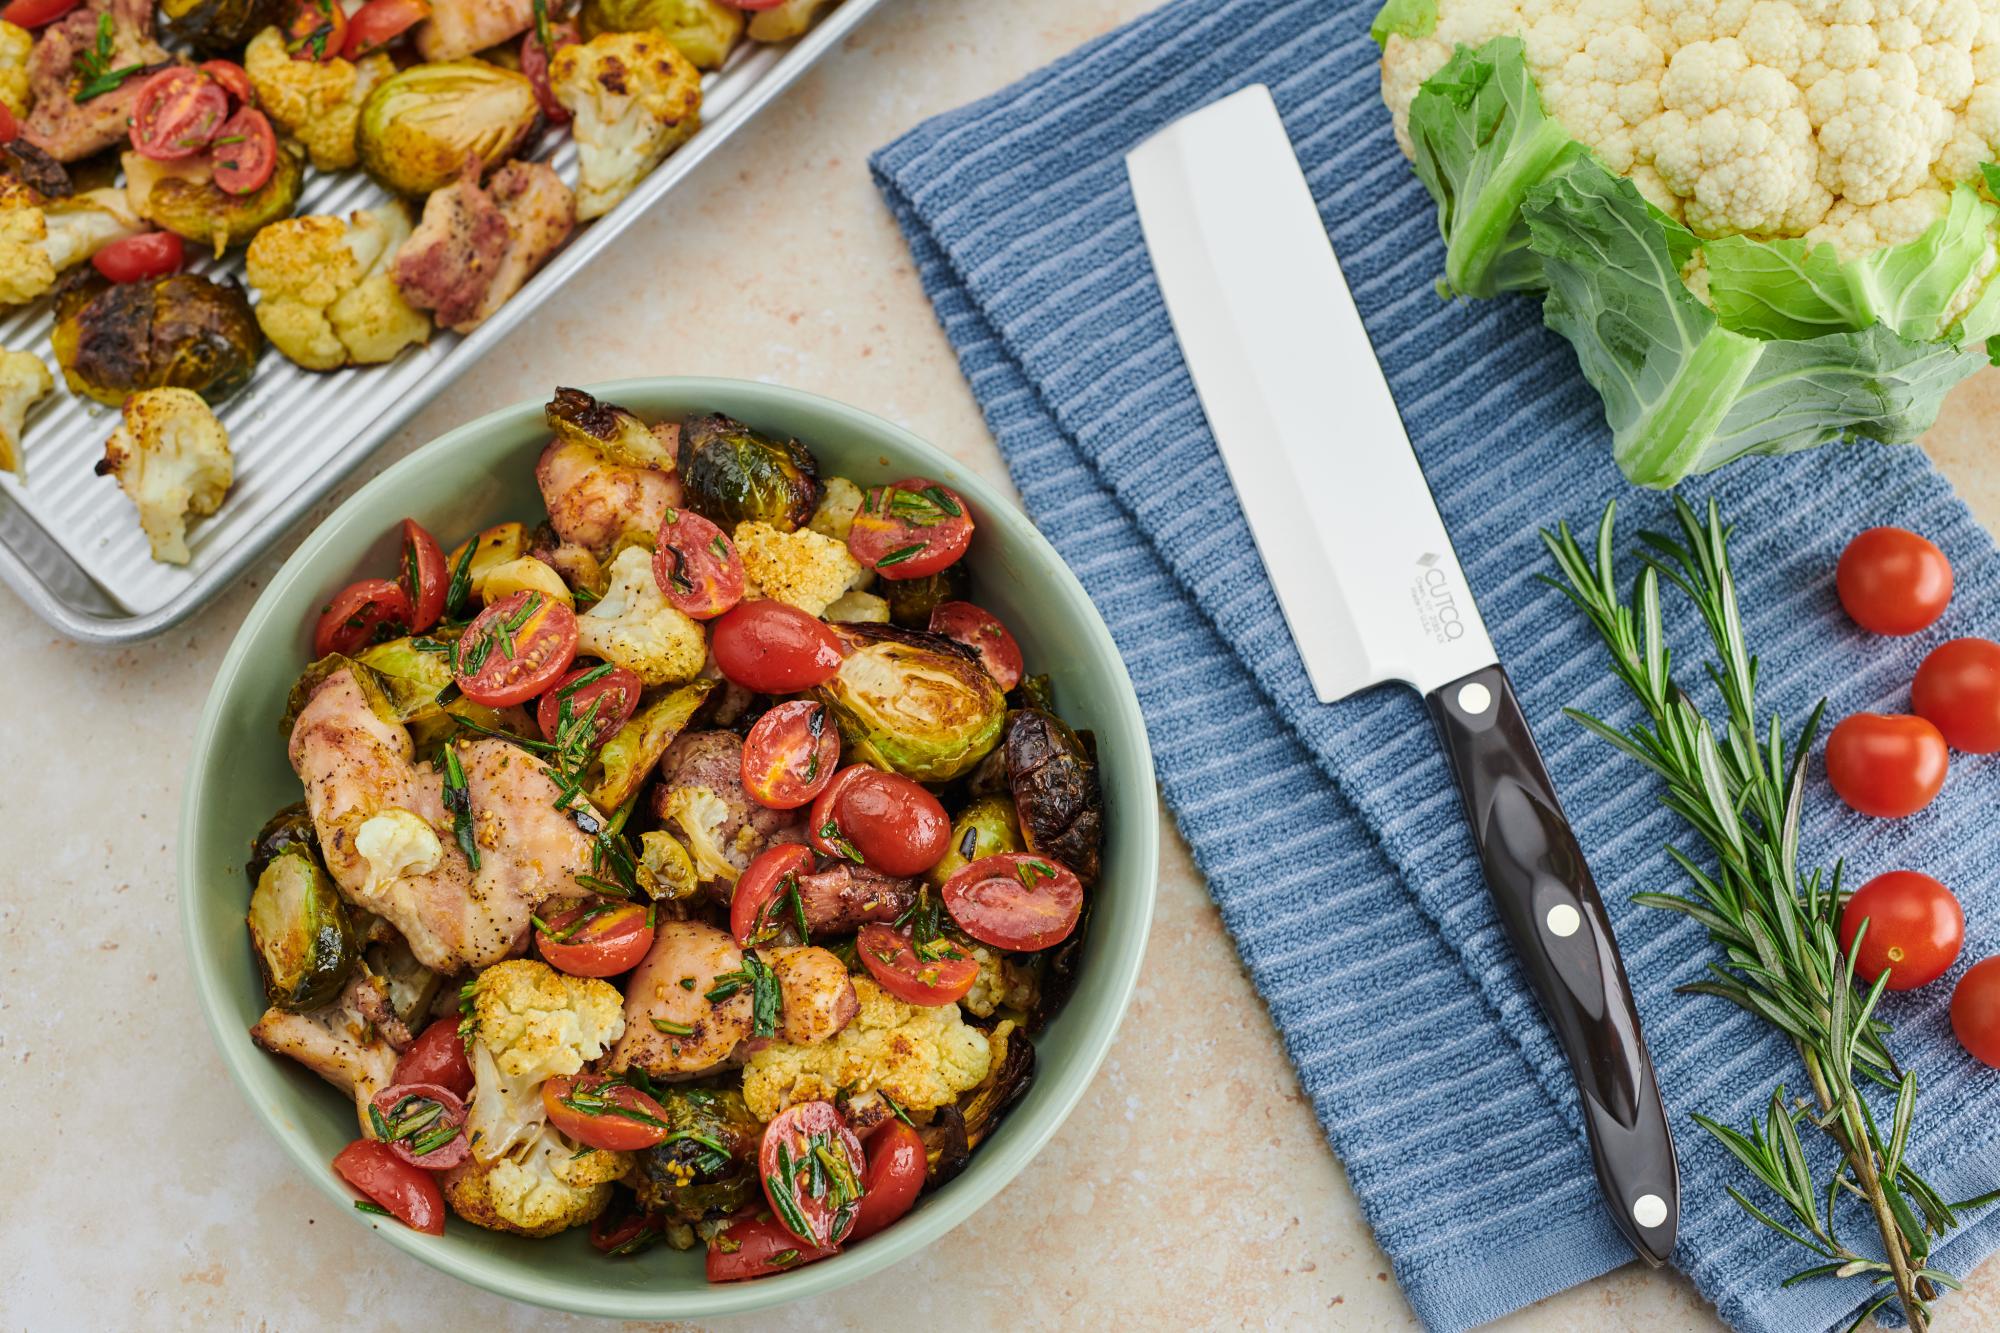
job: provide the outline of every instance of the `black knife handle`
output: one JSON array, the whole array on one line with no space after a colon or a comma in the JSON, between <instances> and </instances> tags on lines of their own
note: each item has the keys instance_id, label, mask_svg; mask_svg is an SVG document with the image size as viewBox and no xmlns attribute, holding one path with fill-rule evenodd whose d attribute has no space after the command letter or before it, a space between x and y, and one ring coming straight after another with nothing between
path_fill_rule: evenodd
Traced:
<instances>
[{"instance_id":1,"label":"black knife handle","mask_svg":"<svg viewBox=\"0 0 2000 1333\"><path fill-rule=\"evenodd\" d=\"M1542 1008L1560 1040L1577 1083L1599 1182L1616 1224L1641 1257L1656 1267L1670 1257L1678 1223L1678 1172L1672 1139L1630 989L1602 903L1505 672L1497 665L1480 669L1425 696L1445 747L1501 919Z\"/></svg>"}]
</instances>

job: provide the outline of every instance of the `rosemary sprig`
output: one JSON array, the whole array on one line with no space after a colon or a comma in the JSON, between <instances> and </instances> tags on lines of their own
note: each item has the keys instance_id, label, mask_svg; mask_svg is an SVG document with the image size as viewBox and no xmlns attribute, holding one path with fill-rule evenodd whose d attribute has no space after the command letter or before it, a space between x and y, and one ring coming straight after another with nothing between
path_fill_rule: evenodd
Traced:
<instances>
[{"instance_id":1,"label":"rosemary sprig","mask_svg":"<svg viewBox=\"0 0 2000 1333\"><path fill-rule=\"evenodd\" d=\"M1676 496L1677 538L1647 532L1631 605L1618 594L1612 557L1615 505L1608 506L1598 528L1594 566L1566 527L1541 534L1562 576L1546 579L1580 608L1609 649L1613 670L1643 706L1647 721L1623 730L1576 709L1566 714L1650 770L1666 785L1662 800L1695 830L1715 862L1711 872L1674 847L1667 853L1693 884L1693 895L1635 894L1634 901L1700 921L1724 958L1708 964L1708 977L1679 989L1726 999L1783 1030L1800 1053L1813 1096L1794 1098L1779 1083L1762 1123L1753 1115L1745 1133L1698 1114L1693 1118L1783 1203L1784 1222L1732 1187L1729 1194L1750 1216L1814 1254L1814 1262L1786 1281L1862 1276L1890 1287L1862 1313L1862 1321L1892 1297L1900 1301L1915 1333L1925 1333L1937 1288L1958 1283L1927 1263L1935 1241L1958 1225L1958 1212L1992 1203L1999 1194L1949 1205L1910 1164L1917 1084L1914 1072L1899 1069L1888 1048L1889 1027L1874 1015L1888 975L1858 996L1854 988L1855 950L1839 946L1841 867L1800 873L1798 843L1807 759L1826 704L1819 702L1787 748L1779 716L1759 720L1755 701L1758 661L1745 644L1727 548L1729 533L1713 500L1705 518ZM1662 577L1680 589L1702 616L1717 657L1706 669L1723 700L1727 719L1715 728L1672 677L1658 590ZM1860 1254L1839 1238L1835 1214L1843 1195L1865 1202L1880 1235L1885 1259ZM1801 1143L1801 1131L1826 1135L1841 1155L1830 1180L1817 1180ZM1887 1139L1868 1099L1869 1085L1895 1091Z\"/></svg>"}]
</instances>

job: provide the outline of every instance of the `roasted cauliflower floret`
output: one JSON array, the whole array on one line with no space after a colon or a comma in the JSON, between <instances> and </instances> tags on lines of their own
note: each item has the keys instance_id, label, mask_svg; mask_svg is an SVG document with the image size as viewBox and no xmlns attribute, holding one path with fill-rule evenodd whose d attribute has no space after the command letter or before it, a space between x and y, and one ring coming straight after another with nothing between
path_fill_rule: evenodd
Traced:
<instances>
[{"instance_id":1,"label":"roasted cauliflower floret","mask_svg":"<svg viewBox=\"0 0 2000 1333\"><path fill-rule=\"evenodd\" d=\"M648 686L686 683L699 675L706 657L706 640L698 623L670 605L654 578L651 552L633 545L620 552L609 568L607 589L588 614L578 616L579 650L632 670Z\"/></svg>"},{"instance_id":2,"label":"roasted cauliflower floret","mask_svg":"<svg viewBox=\"0 0 2000 1333\"><path fill-rule=\"evenodd\" d=\"M966 1012L981 1018L990 1017L1002 1007L1025 1011L1033 1004L1037 993L1037 984L1033 972L1016 964L1011 955L974 943L968 947L961 941L960 946L978 964L979 972L971 988L959 1003Z\"/></svg>"},{"instance_id":3,"label":"roasted cauliflower floret","mask_svg":"<svg viewBox=\"0 0 2000 1333\"><path fill-rule=\"evenodd\" d=\"M550 88L557 101L571 112L578 153L579 184L576 213L580 220L601 216L613 207L698 126L701 95L700 76L694 65L659 31L607 33L559 51L549 69Z\"/></svg>"},{"instance_id":4,"label":"roasted cauliflower floret","mask_svg":"<svg viewBox=\"0 0 2000 1333\"><path fill-rule=\"evenodd\" d=\"M812 530L844 543L864 500L864 492L855 482L844 477L828 476L820 479L820 495L818 503L808 525Z\"/></svg>"},{"instance_id":5,"label":"roasted cauliflower floret","mask_svg":"<svg viewBox=\"0 0 2000 1333\"><path fill-rule=\"evenodd\" d=\"M733 538L746 570L749 596L757 595L788 603L816 617L863 578L867 571L851 555L846 543L808 528L785 532L758 521L738 523Z\"/></svg>"},{"instance_id":6,"label":"roasted cauliflower floret","mask_svg":"<svg viewBox=\"0 0 2000 1333\"><path fill-rule=\"evenodd\" d=\"M58 274L85 260L112 241L139 231L144 226L130 207L122 190L107 188L86 191L66 199L46 200L28 186L0 177L0 306L24 304L50 291Z\"/></svg>"},{"instance_id":7,"label":"roasted cauliflower floret","mask_svg":"<svg viewBox=\"0 0 2000 1333\"><path fill-rule=\"evenodd\" d=\"M115 476L121 489L134 502L154 560L185 565L191 557L185 540L187 517L215 513L233 481L233 461L227 432L198 393L182 388L155 388L134 392L123 404L123 421L107 442L105 456L96 466L97 474Z\"/></svg>"},{"instance_id":8,"label":"roasted cauliflower floret","mask_svg":"<svg viewBox=\"0 0 2000 1333\"><path fill-rule=\"evenodd\" d=\"M29 409L53 388L53 376L40 358L30 353L0 349L0 468L25 477L22 441L26 415Z\"/></svg>"},{"instance_id":9,"label":"roasted cauliflower floret","mask_svg":"<svg viewBox=\"0 0 2000 1333\"><path fill-rule=\"evenodd\" d=\"M17 118L26 117L30 103L30 79L28 63L34 40L28 30L0 19L0 106L4 106Z\"/></svg>"},{"instance_id":10,"label":"roasted cauliflower floret","mask_svg":"<svg viewBox=\"0 0 2000 1333\"><path fill-rule=\"evenodd\" d=\"M631 1168L631 1154L593 1149L578 1156L579 1148L547 1127L507 1154L485 1163L474 1156L444 1175L442 1186L449 1205L460 1218L485 1228L539 1239L595 1220L611 1199L611 1184Z\"/></svg>"},{"instance_id":11,"label":"roasted cauliflower floret","mask_svg":"<svg viewBox=\"0 0 2000 1333\"><path fill-rule=\"evenodd\" d=\"M356 63L340 57L323 62L293 58L286 50L284 38L275 26L260 31L246 47L243 64L263 108L281 131L297 139L307 150L313 166L322 172L352 167L357 163L356 130L362 105L373 88L396 71L392 58L382 51L369 54Z\"/></svg>"},{"instance_id":12,"label":"roasted cauliflower floret","mask_svg":"<svg viewBox=\"0 0 2000 1333\"><path fill-rule=\"evenodd\" d=\"M588 1061L599 1059L625 1029L622 995L607 982L568 976L533 960L507 960L484 969L466 988L467 1013L462 1027L476 1084L468 1112L467 1129L475 1158L490 1164L538 1136L547 1124L539 1088L549 1077L577 1074Z\"/></svg>"},{"instance_id":13,"label":"roasted cauliflower floret","mask_svg":"<svg viewBox=\"0 0 2000 1333\"><path fill-rule=\"evenodd\" d=\"M886 993L867 976L852 979L860 1009L852 1021L832 1039L805 1047L776 1041L751 1056L744 1073L743 1092L751 1112L766 1122L795 1102L843 1097L851 1103L884 1091L908 1112L927 1112L948 1104L987 1077L992 1051L986 1034L965 1022L956 1003L930 1007L910 1005Z\"/></svg>"},{"instance_id":14,"label":"roasted cauliflower floret","mask_svg":"<svg viewBox=\"0 0 2000 1333\"><path fill-rule=\"evenodd\" d=\"M735 884L749 858L740 845L733 848L721 838L721 828L731 819L731 807L716 791L702 785L681 785L669 792L660 806L661 819L671 825L688 856L697 882ZM737 842L758 836L746 821L737 831Z\"/></svg>"},{"instance_id":15,"label":"roasted cauliflower floret","mask_svg":"<svg viewBox=\"0 0 2000 1333\"><path fill-rule=\"evenodd\" d=\"M432 328L429 319L406 302L389 273L395 250L412 234L410 220L400 204L392 202L375 209L355 211L347 220L319 214L268 224L251 242L246 257L246 277L260 295L255 317L278 351L308 370L332 370L348 364L374 364L391 360L406 346L425 343Z\"/></svg>"}]
</instances>

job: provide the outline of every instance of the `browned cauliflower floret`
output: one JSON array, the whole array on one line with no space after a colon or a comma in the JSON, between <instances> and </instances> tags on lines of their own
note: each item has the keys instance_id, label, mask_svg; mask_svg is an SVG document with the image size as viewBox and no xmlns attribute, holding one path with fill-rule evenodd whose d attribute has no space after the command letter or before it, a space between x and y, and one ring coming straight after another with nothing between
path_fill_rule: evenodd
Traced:
<instances>
[{"instance_id":1,"label":"browned cauliflower floret","mask_svg":"<svg viewBox=\"0 0 2000 1333\"><path fill-rule=\"evenodd\" d=\"M865 577L866 571L853 557L845 543L807 527L786 533L762 522L748 521L737 524L733 538L744 565L748 586L746 596L760 596L788 603L817 617L831 604Z\"/></svg>"},{"instance_id":2,"label":"browned cauliflower floret","mask_svg":"<svg viewBox=\"0 0 2000 1333\"><path fill-rule=\"evenodd\" d=\"M50 200L18 182L0 176L0 306L25 304L49 292L58 274L83 261L114 240L137 233L144 226L128 204L125 191L103 187L66 198Z\"/></svg>"},{"instance_id":3,"label":"browned cauliflower floret","mask_svg":"<svg viewBox=\"0 0 2000 1333\"><path fill-rule=\"evenodd\" d=\"M428 318L405 301L388 272L392 258L412 229L402 205L392 202L375 209L356 211L347 220L321 214L284 220L267 225L252 241L246 254L246 277L261 296L255 312L260 326L280 352L306 369L329 370L350 364L374 364L391 360L408 345L425 343L432 327Z\"/></svg>"},{"instance_id":4,"label":"browned cauliflower floret","mask_svg":"<svg viewBox=\"0 0 2000 1333\"><path fill-rule=\"evenodd\" d=\"M583 1152L554 1130L547 1128L503 1157L486 1163L473 1156L444 1175L443 1190L451 1209L464 1221L486 1228L540 1239L595 1220L612 1197L611 1184L630 1171L631 1154L597 1149Z\"/></svg>"},{"instance_id":5,"label":"browned cauliflower floret","mask_svg":"<svg viewBox=\"0 0 2000 1333\"><path fill-rule=\"evenodd\" d=\"M32 34L19 26L0 19L0 103L17 118L24 118L28 113L30 102L30 85L28 61L33 44Z\"/></svg>"},{"instance_id":6,"label":"browned cauliflower floret","mask_svg":"<svg viewBox=\"0 0 2000 1333\"><path fill-rule=\"evenodd\" d=\"M700 74L686 56L659 31L602 34L558 52L549 71L550 88L557 101L572 112L579 173L576 214L580 221L606 214L698 126L701 97Z\"/></svg>"},{"instance_id":7,"label":"browned cauliflower floret","mask_svg":"<svg viewBox=\"0 0 2000 1333\"><path fill-rule=\"evenodd\" d=\"M987 1077L992 1051L986 1034L965 1022L957 1005L913 1006L890 995L865 976L852 980L860 1008L853 1020L832 1039L808 1046L775 1041L753 1055L745 1067L743 1093L751 1112L766 1121L796 1102L842 1097L849 1102L879 1100L873 1094L884 1093L911 1113L928 1112L949 1103Z\"/></svg>"},{"instance_id":8,"label":"browned cauliflower floret","mask_svg":"<svg viewBox=\"0 0 2000 1333\"><path fill-rule=\"evenodd\" d=\"M580 650L633 671L648 686L682 684L698 676L706 659L706 640L700 625L671 605L654 578L652 554L640 546L626 547L609 566L609 583L602 597L588 612L577 617Z\"/></svg>"},{"instance_id":9,"label":"browned cauliflower floret","mask_svg":"<svg viewBox=\"0 0 2000 1333\"><path fill-rule=\"evenodd\" d=\"M40 358L30 353L0 349L0 468L24 477L25 471L22 439L27 411L54 386L52 375Z\"/></svg>"},{"instance_id":10,"label":"browned cauliflower floret","mask_svg":"<svg viewBox=\"0 0 2000 1333\"><path fill-rule=\"evenodd\" d=\"M185 540L187 517L215 513L233 481L233 463L227 432L198 393L182 388L157 388L137 391L124 402L122 423L107 442L105 457L95 466L99 475L112 475L137 508L154 560L185 565L191 557Z\"/></svg>"},{"instance_id":11,"label":"browned cauliflower floret","mask_svg":"<svg viewBox=\"0 0 2000 1333\"><path fill-rule=\"evenodd\" d=\"M353 166L357 162L356 129L363 102L374 87L395 72L393 60L384 52L371 53L355 63L339 57L325 62L295 59L286 51L284 38L278 29L270 26L257 34L246 47L243 64L261 104L276 126L304 144L316 169L328 172Z\"/></svg>"}]
</instances>

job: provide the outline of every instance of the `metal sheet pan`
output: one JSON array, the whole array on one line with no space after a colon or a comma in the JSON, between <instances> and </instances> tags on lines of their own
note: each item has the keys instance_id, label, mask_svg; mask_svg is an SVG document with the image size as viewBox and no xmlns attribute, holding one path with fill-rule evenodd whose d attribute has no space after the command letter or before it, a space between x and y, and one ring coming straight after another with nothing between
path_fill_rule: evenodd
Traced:
<instances>
[{"instance_id":1,"label":"metal sheet pan","mask_svg":"<svg viewBox=\"0 0 2000 1333\"><path fill-rule=\"evenodd\" d=\"M192 614L228 585L409 418L678 184L709 154L886 0L843 0L804 36L783 47L745 43L704 82L703 127L610 214L588 225L486 324L468 336L441 330L388 365L314 374L267 349L249 386L217 410L230 435L236 464L234 486L217 515L196 521L188 535L192 561L184 568L152 561L131 505L112 481L91 471L117 421L116 411L70 394L60 386L29 417L24 445L26 480L0 472L0 578L49 624L85 643L127 643L153 636ZM310 174L298 212L340 214L381 202L387 195L357 170L333 175ZM49 354L50 303L44 300L0 320L0 346ZM574 184L574 147L567 134L550 133L535 152ZM241 277L240 251L222 261L190 265L197 271Z\"/></svg>"}]
</instances>

